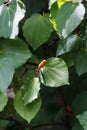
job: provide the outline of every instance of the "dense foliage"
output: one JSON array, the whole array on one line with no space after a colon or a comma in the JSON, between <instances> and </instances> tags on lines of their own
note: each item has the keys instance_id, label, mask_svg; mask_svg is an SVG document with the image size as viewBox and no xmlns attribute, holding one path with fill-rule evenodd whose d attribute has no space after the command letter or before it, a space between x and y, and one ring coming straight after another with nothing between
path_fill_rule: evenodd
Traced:
<instances>
[{"instance_id":1,"label":"dense foliage","mask_svg":"<svg viewBox=\"0 0 87 130\"><path fill-rule=\"evenodd\" d=\"M19 129L28 130L26 129L33 130L83 130L87 130L87 1L85 0L23 0L0 0L0 125L6 130L21 130Z\"/></svg>"}]
</instances>

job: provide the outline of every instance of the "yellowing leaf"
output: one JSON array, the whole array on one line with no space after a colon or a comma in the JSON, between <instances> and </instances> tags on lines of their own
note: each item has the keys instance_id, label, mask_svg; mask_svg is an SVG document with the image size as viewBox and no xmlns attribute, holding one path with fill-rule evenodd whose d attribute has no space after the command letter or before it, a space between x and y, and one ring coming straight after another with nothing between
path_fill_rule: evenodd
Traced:
<instances>
[{"instance_id":1,"label":"yellowing leaf","mask_svg":"<svg viewBox=\"0 0 87 130\"><path fill-rule=\"evenodd\" d=\"M75 0L57 0L58 7L61 8L61 6L65 3L69 1L75 2Z\"/></svg>"},{"instance_id":2,"label":"yellowing leaf","mask_svg":"<svg viewBox=\"0 0 87 130\"><path fill-rule=\"evenodd\" d=\"M50 12L51 13L50 17L50 21L52 24L55 30L58 31L56 25L56 21L55 21L58 9L58 5L56 1L51 7Z\"/></svg>"},{"instance_id":3,"label":"yellowing leaf","mask_svg":"<svg viewBox=\"0 0 87 130\"><path fill-rule=\"evenodd\" d=\"M54 19L50 19L50 21L53 25L54 29L57 31L56 23Z\"/></svg>"},{"instance_id":4,"label":"yellowing leaf","mask_svg":"<svg viewBox=\"0 0 87 130\"><path fill-rule=\"evenodd\" d=\"M57 0L58 7L61 8L61 6L66 2L71 0Z\"/></svg>"}]
</instances>

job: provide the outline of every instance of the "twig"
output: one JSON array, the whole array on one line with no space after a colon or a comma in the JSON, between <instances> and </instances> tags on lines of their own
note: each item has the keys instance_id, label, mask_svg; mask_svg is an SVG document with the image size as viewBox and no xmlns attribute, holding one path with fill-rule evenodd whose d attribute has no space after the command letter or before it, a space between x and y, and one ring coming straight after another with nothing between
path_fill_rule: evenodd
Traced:
<instances>
[{"instance_id":1,"label":"twig","mask_svg":"<svg viewBox=\"0 0 87 130\"><path fill-rule=\"evenodd\" d=\"M32 126L31 125L26 123L27 122L22 122L16 119L12 118L0 117L0 120L7 120L15 123L23 127L24 128L30 128L31 130Z\"/></svg>"},{"instance_id":2,"label":"twig","mask_svg":"<svg viewBox=\"0 0 87 130\"><path fill-rule=\"evenodd\" d=\"M23 71L21 76L19 77L21 78L25 76L28 70L29 69L25 68L24 71Z\"/></svg>"},{"instance_id":3,"label":"twig","mask_svg":"<svg viewBox=\"0 0 87 130\"><path fill-rule=\"evenodd\" d=\"M18 124L24 128L29 128L29 130L31 130L42 127L49 126L63 126L65 124L61 123L54 122L42 124L36 125L35 126L25 123L27 122L23 123L25 122L20 122L19 120L12 118L1 117L0 119L3 120L7 120L12 122L16 122L14 123Z\"/></svg>"},{"instance_id":4,"label":"twig","mask_svg":"<svg viewBox=\"0 0 87 130\"><path fill-rule=\"evenodd\" d=\"M50 126L63 126L65 124L61 123L57 123L53 122L52 123L40 124L41 125L32 126L30 130L36 129L41 127Z\"/></svg>"},{"instance_id":5,"label":"twig","mask_svg":"<svg viewBox=\"0 0 87 130\"><path fill-rule=\"evenodd\" d=\"M13 118L1 117L0 116L0 120L5 120L12 121L18 124L22 124L21 123L20 121Z\"/></svg>"}]
</instances>

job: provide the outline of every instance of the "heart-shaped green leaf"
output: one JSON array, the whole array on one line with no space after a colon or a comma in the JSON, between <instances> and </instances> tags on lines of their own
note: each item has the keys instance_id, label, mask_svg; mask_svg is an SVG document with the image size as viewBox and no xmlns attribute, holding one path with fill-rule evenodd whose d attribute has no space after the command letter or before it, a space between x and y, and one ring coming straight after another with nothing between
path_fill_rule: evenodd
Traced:
<instances>
[{"instance_id":1,"label":"heart-shaped green leaf","mask_svg":"<svg viewBox=\"0 0 87 130\"><path fill-rule=\"evenodd\" d=\"M53 31L52 26L49 20L49 15L48 14L44 15L39 14L35 14L33 15L28 19L26 20L24 25L23 28L24 35L26 39L33 48L34 49L36 49L43 44L48 40L50 36L52 31Z\"/></svg>"},{"instance_id":2,"label":"heart-shaped green leaf","mask_svg":"<svg viewBox=\"0 0 87 130\"><path fill-rule=\"evenodd\" d=\"M17 0L13 0L9 3L8 7L6 4L1 5L0 8L0 37L8 38L12 38L13 39L17 36L18 32L18 25L20 21L24 16L25 12L24 6L25 5L21 4L21 7L18 1Z\"/></svg>"},{"instance_id":3,"label":"heart-shaped green leaf","mask_svg":"<svg viewBox=\"0 0 87 130\"><path fill-rule=\"evenodd\" d=\"M59 35L65 38L80 24L84 17L85 12L85 8L84 7L81 3L76 3L68 2L64 4L58 11L56 18L56 22L58 33Z\"/></svg>"},{"instance_id":4,"label":"heart-shaped green leaf","mask_svg":"<svg viewBox=\"0 0 87 130\"><path fill-rule=\"evenodd\" d=\"M28 58L32 57L31 56L31 53L25 43L21 40L20 39L16 40L11 40L5 39L7 40L2 40L0 43L0 91L3 92L6 90L6 89L10 84L12 80L15 69L16 68L20 66L26 62Z\"/></svg>"},{"instance_id":5,"label":"heart-shaped green leaf","mask_svg":"<svg viewBox=\"0 0 87 130\"><path fill-rule=\"evenodd\" d=\"M27 104L32 102L33 101L38 98L38 94L40 89L40 83L38 78L32 78L34 79L31 78L26 81L25 82L25 83L22 88L22 93L23 97L22 98L24 102L25 105L27 105Z\"/></svg>"},{"instance_id":6,"label":"heart-shaped green leaf","mask_svg":"<svg viewBox=\"0 0 87 130\"><path fill-rule=\"evenodd\" d=\"M46 60L48 61L47 62L44 67L40 69L40 73L39 77L42 83L47 86L54 87L58 87L63 85L68 84L68 70L66 65L64 61L60 58L50 58Z\"/></svg>"},{"instance_id":7,"label":"heart-shaped green leaf","mask_svg":"<svg viewBox=\"0 0 87 130\"><path fill-rule=\"evenodd\" d=\"M39 110L41 105L41 101L40 97L35 100L31 103L29 103L29 104L25 106L23 103L22 99L22 95L21 91L18 91L14 100L14 106L18 114L24 118L24 119L28 121L29 124L30 122L35 116Z\"/></svg>"},{"instance_id":8,"label":"heart-shaped green leaf","mask_svg":"<svg viewBox=\"0 0 87 130\"><path fill-rule=\"evenodd\" d=\"M63 4L71 0L57 0L58 6L60 9ZM72 1L72 0L71 1Z\"/></svg>"}]
</instances>

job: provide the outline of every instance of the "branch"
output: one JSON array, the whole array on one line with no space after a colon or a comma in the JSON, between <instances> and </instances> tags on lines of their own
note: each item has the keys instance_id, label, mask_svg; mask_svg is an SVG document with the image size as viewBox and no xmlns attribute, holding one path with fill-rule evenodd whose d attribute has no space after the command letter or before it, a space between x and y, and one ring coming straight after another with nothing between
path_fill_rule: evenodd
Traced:
<instances>
[{"instance_id":1,"label":"branch","mask_svg":"<svg viewBox=\"0 0 87 130\"><path fill-rule=\"evenodd\" d=\"M22 122L18 120L13 118L1 117L0 116L0 120L7 120L15 123L23 127L23 128L27 128L31 129L33 127L31 125L26 123L27 122Z\"/></svg>"},{"instance_id":2,"label":"branch","mask_svg":"<svg viewBox=\"0 0 87 130\"><path fill-rule=\"evenodd\" d=\"M0 120L7 120L12 122L12 121L18 124L22 124L21 123L20 121L13 118L1 117L0 116Z\"/></svg>"},{"instance_id":3,"label":"branch","mask_svg":"<svg viewBox=\"0 0 87 130\"><path fill-rule=\"evenodd\" d=\"M64 126L64 124L62 123L52 122L43 124L35 125L35 126L25 123L27 122L23 123L25 122L20 122L19 120L12 118L1 117L0 119L3 120L7 120L15 123L23 127L24 128L29 128L29 130L37 129L38 128L48 126Z\"/></svg>"},{"instance_id":4,"label":"branch","mask_svg":"<svg viewBox=\"0 0 87 130\"><path fill-rule=\"evenodd\" d=\"M40 124L41 125L32 126L30 130L36 129L41 127L50 126L63 126L65 124L61 123L57 123L53 122L52 123Z\"/></svg>"}]
</instances>

